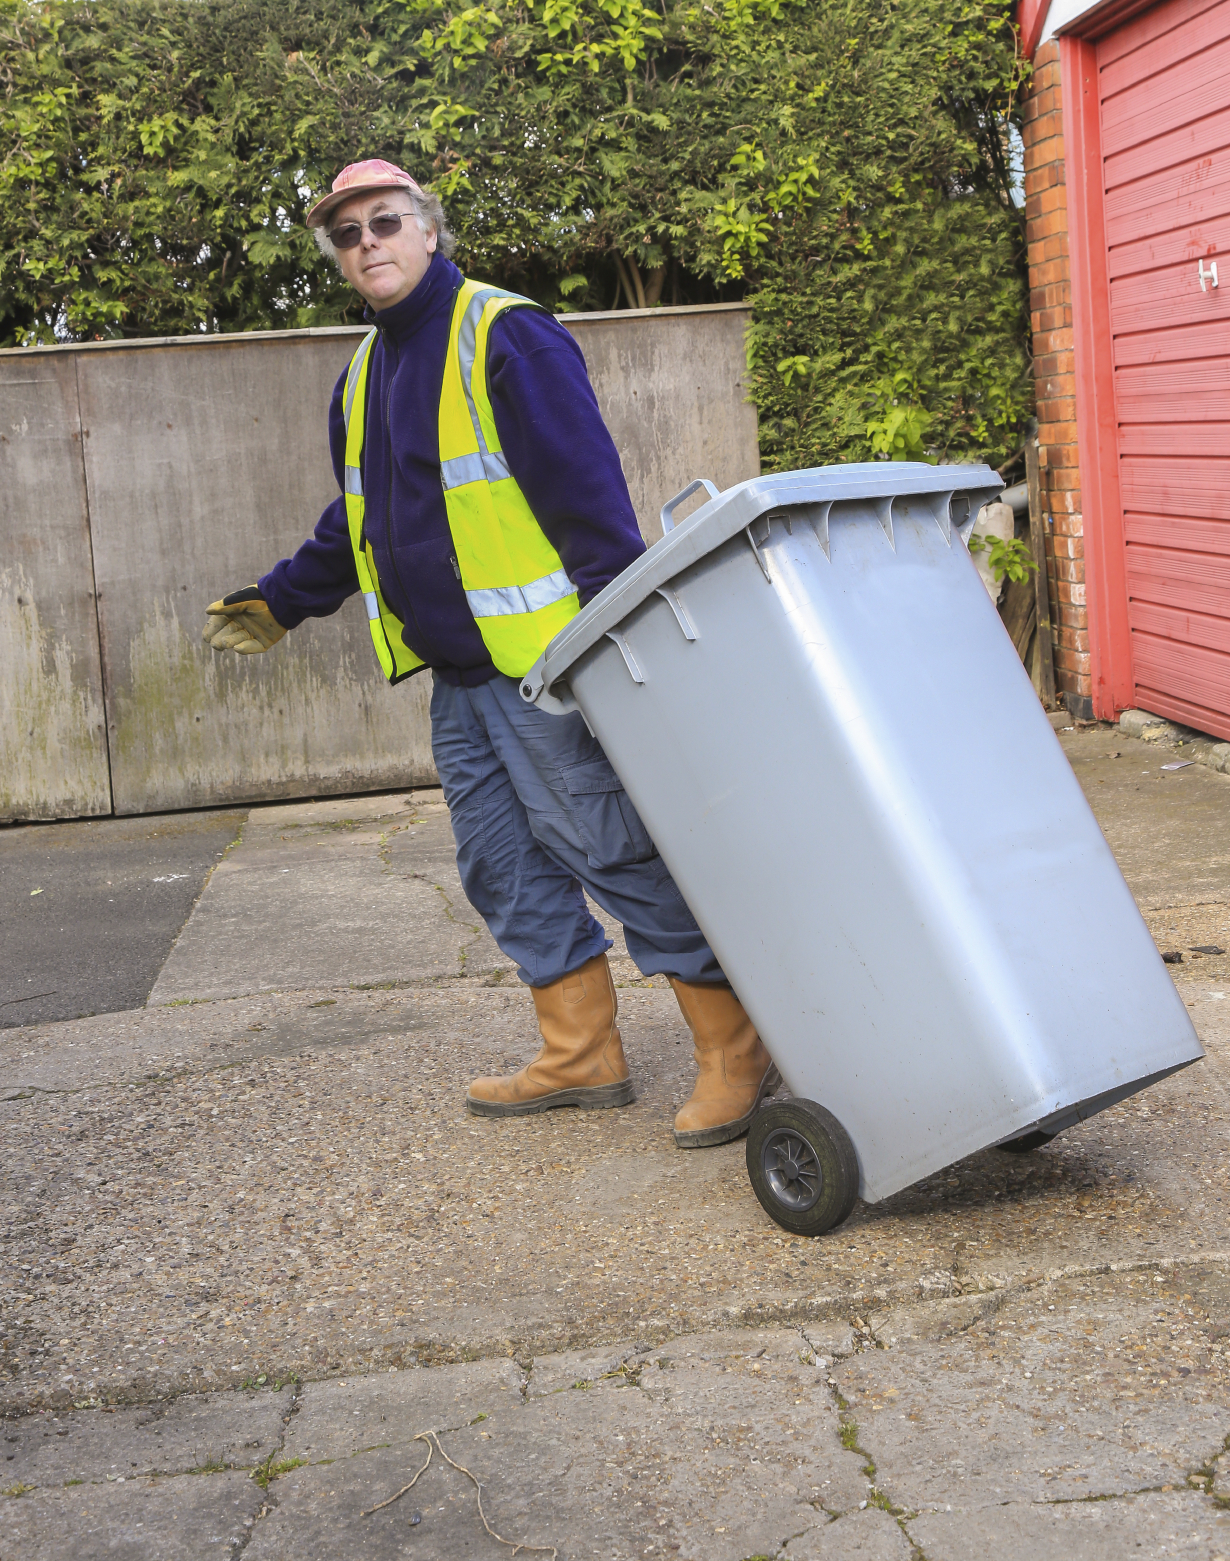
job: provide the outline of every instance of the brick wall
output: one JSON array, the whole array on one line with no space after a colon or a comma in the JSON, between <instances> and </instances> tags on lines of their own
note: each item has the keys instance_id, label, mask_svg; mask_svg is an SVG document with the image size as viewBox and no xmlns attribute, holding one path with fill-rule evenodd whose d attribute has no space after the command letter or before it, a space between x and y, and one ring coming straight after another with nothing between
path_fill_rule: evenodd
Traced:
<instances>
[{"instance_id":1,"label":"brick wall","mask_svg":"<svg viewBox=\"0 0 1230 1561\"><path fill-rule=\"evenodd\" d=\"M1044 504L1051 517L1047 539L1049 586L1055 637L1054 654L1057 687L1074 715L1090 719L1092 712L1084 568L1080 478L1075 419L1075 388L1059 47L1053 39L1040 48L1034 58L1034 73L1024 108L1024 160L1031 323Z\"/></svg>"}]
</instances>

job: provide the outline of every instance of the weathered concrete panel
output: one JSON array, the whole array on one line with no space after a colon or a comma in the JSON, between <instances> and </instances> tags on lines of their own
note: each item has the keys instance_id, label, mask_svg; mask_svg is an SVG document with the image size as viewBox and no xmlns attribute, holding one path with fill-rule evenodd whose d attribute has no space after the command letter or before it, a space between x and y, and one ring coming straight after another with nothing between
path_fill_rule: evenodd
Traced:
<instances>
[{"instance_id":1,"label":"weathered concrete panel","mask_svg":"<svg viewBox=\"0 0 1230 1561\"><path fill-rule=\"evenodd\" d=\"M390 689L379 672L357 596L332 619L308 621L266 657L219 657L199 640L204 607L219 594L248 583L298 546L336 490L325 434L331 388L363 332L343 329L192 338L0 353L0 389L42 441L41 453L14 467L6 490L20 498L5 519L0 644L5 654L0 711L27 711L25 738L19 719L6 721L0 745L0 796L19 817L108 810L106 758L99 694L105 669L107 731L115 812L134 813L224 803L403 787L433 782L426 676ZM750 314L740 306L564 317L585 354L600 405L616 440L644 535L657 539L659 506L693 476L709 476L723 487L759 472L756 420L744 386L743 334ZM34 582L41 618L26 609L32 571L48 550L62 562L50 588ZM18 515L46 520L41 498L54 490L55 527L40 531ZM76 554L53 549L49 536L75 537ZM49 386L38 402L23 398L27 383ZM86 758L94 762L92 791L81 777ZM91 583L98 590L99 655Z\"/></svg>"},{"instance_id":2,"label":"weathered concrete panel","mask_svg":"<svg viewBox=\"0 0 1230 1561\"><path fill-rule=\"evenodd\" d=\"M70 355L16 356L0 366L0 819L32 819L109 813L111 808L100 663L78 418L75 361Z\"/></svg>"},{"instance_id":3,"label":"weathered concrete panel","mask_svg":"<svg viewBox=\"0 0 1230 1561\"><path fill-rule=\"evenodd\" d=\"M660 506L695 477L709 477L722 489L760 474L757 416L748 398L744 337L752 315L745 304L564 316L562 321L582 348L603 415L618 447L643 536L650 544L661 537ZM679 507L679 520L706 499L703 493Z\"/></svg>"},{"instance_id":4,"label":"weathered concrete panel","mask_svg":"<svg viewBox=\"0 0 1230 1561\"><path fill-rule=\"evenodd\" d=\"M108 706L115 810L127 813L237 801L397 787L434 781L426 709L430 683L422 676L392 690L381 675L357 597L331 619L311 620L264 657L219 656L200 641L205 606L219 595L248 583L298 546L337 491L324 431L332 384L353 350L356 332L208 341L79 355L81 403Z\"/></svg>"}]
</instances>

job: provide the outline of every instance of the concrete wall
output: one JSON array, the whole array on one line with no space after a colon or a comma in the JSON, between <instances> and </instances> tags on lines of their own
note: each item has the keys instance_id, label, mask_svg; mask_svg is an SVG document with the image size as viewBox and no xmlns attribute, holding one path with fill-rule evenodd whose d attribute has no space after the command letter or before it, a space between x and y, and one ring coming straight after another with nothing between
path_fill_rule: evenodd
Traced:
<instances>
[{"instance_id":1,"label":"concrete wall","mask_svg":"<svg viewBox=\"0 0 1230 1561\"><path fill-rule=\"evenodd\" d=\"M581 347L605 419L617 445L643 536L650 545L662 536L659 514L662 504L695 477L708 477L723 489L760 473L756 413L747 398L744 336L751 314L743 305L564 316L563 320ZM708 497L703 492L680 507L675 518L681 520Z\"/></svg>"},{"instance_id":2,"label":"concrete wall","mask_svg":"<svg viewBox=\"0 0 1230 1561\"><path fill-rule=\"evenodd\" d=\"M67 354L12 355L0 368L0 818L95 814L111 810L100 659L74 359Z\"/></svg>"},{"instance_id":3,"label":"concrete wall","mask_svg":"<svg viewBox=\"0 0 1230 1561\"><path fill-rule=\"evenodd\" d=\"M131 813L419 784L434 780L427 713L430 679L421 675L391 690L380 673L357 597L331 619L308 621L265 657L218 656L200 642L204 606L215 596L252 580L301 542L336 491L324 428L329 396L362 331L343 328L0 352L0 819ZM759 472L755 413L744 397L743 306L564 317L584 351L600 404L616 439L646 540L659 536L658 508L693 476L710 476L723 487Z\"/></svg>"}]
</instances>

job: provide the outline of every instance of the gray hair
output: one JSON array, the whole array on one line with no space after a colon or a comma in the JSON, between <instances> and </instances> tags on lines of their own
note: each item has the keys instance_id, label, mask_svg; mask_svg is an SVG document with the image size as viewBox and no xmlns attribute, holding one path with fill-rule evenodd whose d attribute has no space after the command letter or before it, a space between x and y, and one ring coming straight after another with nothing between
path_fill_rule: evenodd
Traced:
<instances>
[{"instance_id":1,"label":"gray hair","mask_svg":"<svg viewBox=\"0 0 1230 1561\"><path fill-rule=\"evenodd\" d=\"M456 246L456 239L447 222L441 202L435 194L426 190L419 194L409 190L403 191L410 199L417 223L424 236L434 230L437 240L437 250L447 258L451 256ZM328 230L324 225L312 229L315 240L322 253L340 267L339 257L330 239Z\"/></svg>"}]
</instances>

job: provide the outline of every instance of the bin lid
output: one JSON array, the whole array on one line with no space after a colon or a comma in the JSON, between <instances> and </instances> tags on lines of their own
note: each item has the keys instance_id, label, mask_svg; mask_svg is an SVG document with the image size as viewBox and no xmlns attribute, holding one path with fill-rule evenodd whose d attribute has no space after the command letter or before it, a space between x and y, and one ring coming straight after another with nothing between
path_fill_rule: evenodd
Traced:
<instances>
[{"instance_id":1,"label":"bin lid","mask_svg":"<svg viewBox=\"0 0 1230 1561\"><path fill-rule=\"evenodd\" d=\"M736 485L710 499L661 538L603 590L552 640L546 651L521 682L521 694L528 702L548 703L552 686L581 656L647 598L685 570L763 516L799 506L821 506L824 526L832 504L857 500L875 505L891 537L892 500L924 496L939 525L949 539L954 526L963 537L981 508L1004 488L998 473L984 465L934 465L918 462L874 462L837 465L761 476Z\"/></svg>"}]
</instances>

